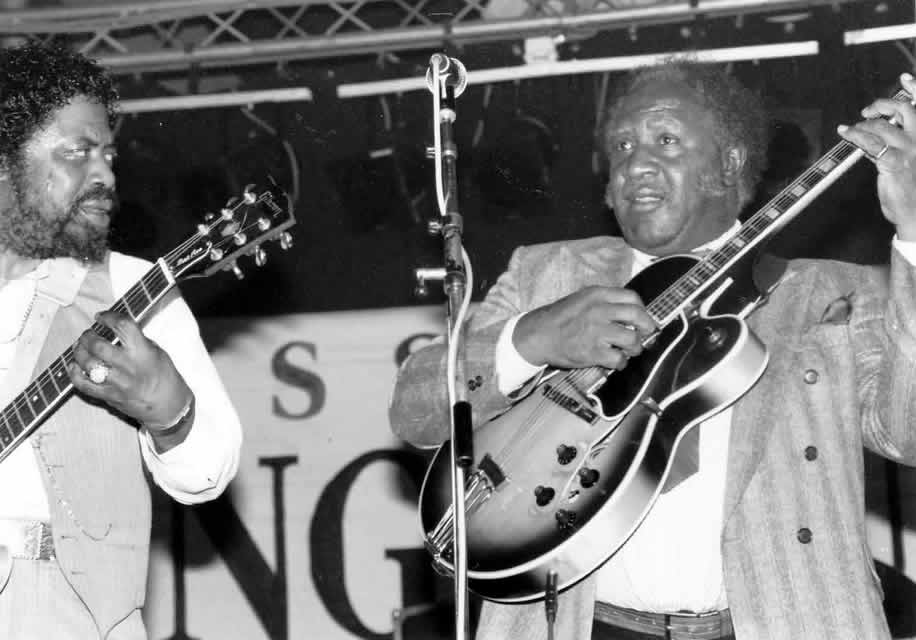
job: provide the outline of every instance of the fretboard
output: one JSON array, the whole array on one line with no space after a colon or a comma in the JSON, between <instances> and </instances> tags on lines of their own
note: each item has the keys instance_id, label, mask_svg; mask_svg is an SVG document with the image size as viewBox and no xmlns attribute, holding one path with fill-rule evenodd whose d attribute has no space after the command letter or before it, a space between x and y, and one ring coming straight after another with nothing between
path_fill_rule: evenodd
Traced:
<instances>
[{"instance_id":1,"label":"fretboard","mask_svg":"<svg viewBox=\"0 0 916 640\"><path fill-rule=\"evenodd\" d=\"M40 374L0 412L0 461L10 454L12 450L27 438L66 398L73 389L67 370L68 365L74 361L74 345L70 346ZM121 298L111 306L110 310L126 314L141 323L158 301L176 284L164 260L160 260ZM119 340L108 327L95 322L90 328L113 345Z\"/></svg>"}]
</instances>

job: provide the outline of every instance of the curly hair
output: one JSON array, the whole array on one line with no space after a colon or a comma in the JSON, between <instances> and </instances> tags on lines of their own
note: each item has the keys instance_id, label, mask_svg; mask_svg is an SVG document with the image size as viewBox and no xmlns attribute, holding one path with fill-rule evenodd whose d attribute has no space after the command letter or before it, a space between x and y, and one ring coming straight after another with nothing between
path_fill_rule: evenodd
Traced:
<instances>
[{"instance_id":1,"label":"curly hair","mask_svg":"<svg viewBox=\"0 0 916 640\"><path fill-rule=\"evenodd\" d=\"M632 71L616 86L608 101L604 122L606 127L622 101L629 95L647 83L661 80L681 83L693 90L714 118L717 142L721 149L739 145L746 150L746 159L739 182L739 202L742 208L751 200L767 164L767 144L769 133L769 121L761 99L757 94L744 86L721 66L699 62L692 58L681 56L672 56L655 65L639 68Z\"/></svg>"},{"instance_id":2,"label":"curly hair","mask_svg":"<svg viewBox=\"0 0 916 640\"><path fill-rule=\"evenodd\" d=\"M112 126L117 112L118 96L112 80L100 65L80 54L62 47L34 44L25 45L0 50L0 160L7 161L17 159L27 143L35 133L50 122L55 112L77 96L83 95L105 106Z\"/></svg>"}]
</instances>

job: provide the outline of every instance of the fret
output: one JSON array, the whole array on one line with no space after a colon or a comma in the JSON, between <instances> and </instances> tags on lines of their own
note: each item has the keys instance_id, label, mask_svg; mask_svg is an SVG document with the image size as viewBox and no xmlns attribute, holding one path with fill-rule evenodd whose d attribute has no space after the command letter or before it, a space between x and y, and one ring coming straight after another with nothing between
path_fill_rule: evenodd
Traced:
<instances>
[{"instance_id":1,"label":"fret","mask_svg":"<svg viewBox=\"0 0 916 640\"><path fill-rule=\"evenodd\" d=\"M7 416L7 411L4 410L0 415L0 420L3 424L3 429L0 429L0 441L4 446L9 444L14 439L17 434L10 426Z\"/></svg>"},{"instance_id":2,"label":"fret","mask_svg":"<svg viewBox=\"0 0 916 640\"><path fill-rule=\"evenodd\" d=\"M30 401L33 411L36 416L41 414L46 409L48 405L41 388L40 379L37 379L28 386L29 391Z\"/></svg>"},{"instance_id":3,"label":"fret","mask_svg":"<svg viewBox=\"0 0 916 640\"><path fill-rule=\"evenodd\" d=\"M837 161L830 157L825 156L817 165L818 169L824 173L828 173L839 164Z\"/></svg>"},{"instance_id":4,"label":"fret","mask_svg":"<svg viewBox=\"0 0 916 640\"><path fill-rule=\"evenodd\" d=\"M130 317L136 321L139 315L143 312L143 308L142 308L135 312L131 306L130 301L125 298L121 300L123 300L123 311L127 313ZM144 307L150 303L148 297ZM145 290L140 292L145 296L146 296ZM133 291L137 287L133 287L135 288L130 291Z\"/></svg>"},{"instance_id":5,"label":"fret","mask_svg":"<svg viewBox=\"0 0 916 640\"><path fill-rule=\"evenodd\" d=\"M69 351L64 354L47 370L50 375L49 379L53 383L58 394L62 393L64 388L69 384L69 378L66 373L66 369L67 361L66 357L73 352ZM58 385L58 381L63 381L66 380L66 384L63 388Z\"/></svg>"},{"instance_id":6,"label":"fret","mask_svg":"<svg viewBox=\"0 0 916 640\"><path fill-rule=\"evenodd\" d=\"M806 187L805 191L809 190L815 186L822 181L825 176L817 172L811 172L803 176L801 181Z\"/></svg>"},{"instance_id":7,"label":"fret","mask_svg":"<svg viewBox=\"0 0 916 640\"><path fill-rule=\"evenodd\" d=\"M53 393L54 389L49 389L49 380L51 381L53 387L53 379L48 376L46 372L37 378L35 384L44 404L45 408L49 407L54 401L57 394Z\"/></svg>"},{"instance_id":8,"label":"fret","mask_svg":"<svg viewBox=\"0 0 916 640\"><path fill-rule=\"evenodd\" d=\"M35 410L35 406L32 401L32 394L28 388L32 385L28 385L26 389L20 396L25 402L25 407L26 405L32 415L30 422L35 419L40 412Z\"/></svg>"},{"instance_id":9,"label":"fret","mask_svg":"<svg viewBox=\"0 0 916 640\"><path fill-rule=\"evenodd\" d=\"M150 295L149 291L146 287L145 278L140 278L140 281L129 291L127 296L124 296L125 300L135 293L139 296L143 295L143 308L136 313L131 309L130 315L136 320L142 316L144 311L150 307L153 304L154 296Z\"/></svg>"},{"instance_id":10,"label":"fret","mask_svg":"<svg viewBox=\"0 0 916 640\"><path fill-rule=\"evenodd\" d=\"M31 420L24 419L20 410L22 406L20 399L18 399L22 396L17 396L11 404L12 407L16 415L16 417L19 423L24 425L29 423Z\"/></svg>"}]
</instances>

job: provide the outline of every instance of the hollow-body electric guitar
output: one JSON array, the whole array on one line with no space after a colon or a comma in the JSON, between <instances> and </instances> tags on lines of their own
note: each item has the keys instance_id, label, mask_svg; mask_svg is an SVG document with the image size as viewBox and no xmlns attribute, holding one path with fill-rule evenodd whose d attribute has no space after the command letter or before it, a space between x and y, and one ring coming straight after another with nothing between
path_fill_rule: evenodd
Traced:
<instances>
[{"instance_id":1,"label":"hollow-body electric guitar","mask_svg":"<svg viewBox=\"0 0 916 640\"><path fill-rule=\"evenodd\" d=\"M252 254L258 267L264 264L265 254L261 244L276 238L285 249L291 245L292 239L287 229L295 223L288 196L277 188L269 188L258 191L250 184L239 198L231 198L219 214L208 214L195 233L164 256L121 298L112 305L111 310L124 313L141 323L155 311L156 304L180 281L196 277L205 277L222 270L233 270L239 278L243 275L237 263L239 256ZM58 357L0 412L0 461L4 460L17 446L23 442L68 398L74 389L66 369L73 360L72 345ZM107 326L96 323L90 328L114 345L119 340Z\"/></svg>"},{"instance_id":2,"label":"hollow-body electric guitar","mask_svg":"<svg viewBox=\"0 0 916 640\"><path fill-rule=\"evenodd\" d=\"M529 602L544 598L549 573L563 591L596 570L622 546L647 515L670 475L677 446L696 425L735 402L754 385L767 367L767 350L743 320L764 301L768 293L755 286L751 272L762 242L773 235L865 154L850 143L842 140L745 222L726 244L705 257L673 256L654 262L626 285L638 293L660 329L622 372L604 369L548 370L529 394L503 414L474 431L474 463L468 471L465 497L468 588L485 598L502 602ZM420 521L426 545L438 569L453 572L453 526L450 443L442 445L429 466L420 495ZM902 89L892 99L909 102L910 96Z\"/></svg>"}]
</instances>

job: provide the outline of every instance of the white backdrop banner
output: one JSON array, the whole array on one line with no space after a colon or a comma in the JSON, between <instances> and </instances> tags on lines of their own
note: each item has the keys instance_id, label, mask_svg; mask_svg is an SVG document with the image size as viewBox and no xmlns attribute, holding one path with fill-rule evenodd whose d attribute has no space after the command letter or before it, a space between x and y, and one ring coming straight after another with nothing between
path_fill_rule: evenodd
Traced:
<instances>
[{"instance_id":1,"label":"white backdrop banner","mask_svg":"<svg viewBox=\"0 0 916 640\"><path fill-rule=\"evenodd\" d=\"M245 436L240 472L223 499L195 507L178 506L156 492L149 592L145 613L151 640L255 640L385 638L451 638L450 582L435 575L421 541L416 509L419 489L430 455L402 445L388 430L387 407L398 363L444 329L443 311L439 306L204 321L202 329L217 365L242 419ZM913 528L916 523L916 475L872 460L869 527L874 551L884 578L899 581L890 591L908 599L912 621L913 591L905 560L916 556ZM393 618L416 612L402 628Z\"/></svg>"}]
</instances>

